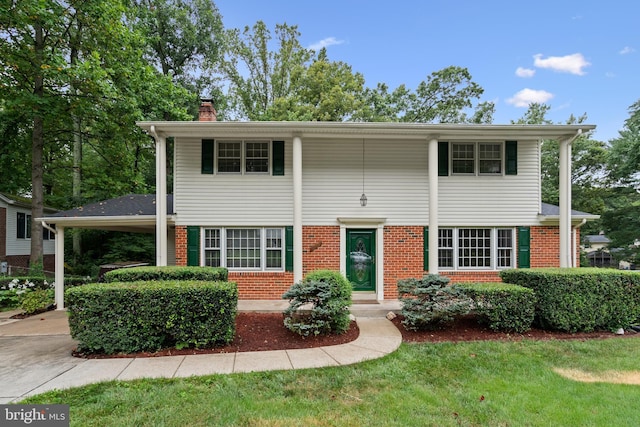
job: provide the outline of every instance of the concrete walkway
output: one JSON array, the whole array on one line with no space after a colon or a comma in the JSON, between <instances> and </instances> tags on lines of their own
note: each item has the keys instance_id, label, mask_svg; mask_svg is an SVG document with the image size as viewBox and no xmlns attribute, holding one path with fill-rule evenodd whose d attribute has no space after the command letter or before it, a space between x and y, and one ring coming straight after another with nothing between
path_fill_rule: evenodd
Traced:
<instances>
[{"instance_id":1,"label":"concrete walkway","mask_svg":"<svg viewBox=\"0 0 640 427\"><path fill-rule=\"evenodd\" d=\"M356 340L346 344L306 349L200 355L175 356L143 358L85 359L73 357L71 353L78 343L70 337L66 311L53 311L21 320L9 319L11 312L0 313L0 404L19 401L25 397L56 389L62 389L111 380L129 380L141 378L171 378L243 372L314 368L347 365L381 357L392 352L398 348L402 340L400 332L382 313L397 311L397 304L393 302L380 305L366 304L354 304L350 311L355 315L360 332ZM239 311L283 311L273 302L245 301L239 303Z\"/></svg>"}]
</instances>

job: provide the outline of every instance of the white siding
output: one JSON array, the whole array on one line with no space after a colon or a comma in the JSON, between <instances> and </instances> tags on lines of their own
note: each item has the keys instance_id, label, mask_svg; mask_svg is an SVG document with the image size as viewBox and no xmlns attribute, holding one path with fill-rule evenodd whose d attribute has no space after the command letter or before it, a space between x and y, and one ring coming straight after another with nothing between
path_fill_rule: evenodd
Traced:
<instances>
[{"instance_id":1,"label":"white siding","mask_svg":"<svg viewBox=\"0 0 640 427\"><path fill-rule=\"evenodd\" d=\"M539 178L538 145L536 141L518 141L518 175L493 176L458 176L440 177L439 182L440 203L439 210L439 218L440 226L482 226L531 225L539 223L537 216L539 209Z\"/></svg>"},{"instance_id":2,"label":"white siding","mask_svg":"<svg viewBox=\"0 0 640 427\"><path fill-rule=\"evenodd\" d=\"M335 225L338 217L384 217L387 225L427 225L429 196L428 185L428 142L415 140L365 140L364 191L368 199L367 207L360 207L360 199L363 189L363 162L362 139L313 139L302 137L303 175L303 225ZM290 225L293 221L292 178L292 144L290 140L285 141L285 176L247 175L201 175L201 139L182 139L177 141L175 205L178 225L214 225L218 226L271 225ZM439 177L440 209L440 226L500 226L533 225L538 223L539 197L539 178L538 145L536 141L518 141L518 176L457 176Z\"/></svg>"},{"instance_id":3,"label":"white siding","mask_svg":"<svg viewBox=\"0 0 640 427\"><path fill-rule=\"evenodd\" d=\"M19 208L12 206L7 206L7 211L6 215L7 219L7 235L6 256L24 255L29 255L31 252L31 239L22 238L20 239L17 238L17 213L21 212L31 216L31 212L29 209ZM55 240L45 240L43 243L43 255L55 254Z\"/></svg>"},{"instance_id":4,"label":"white siding","mask_svg":"<svg viewBox=\"0 0 640 427\"><path fill-rule=\"evenodd\" d=\"M201 139L179 139L176 144L174 204L177 215L176 225L189 225L193 224L227 226L262 225L287 225L293 223L293 209L291 165L292 151L290 141L285 142L285 176L224 174L201 174Z\"/></svg>"}]
</instances>

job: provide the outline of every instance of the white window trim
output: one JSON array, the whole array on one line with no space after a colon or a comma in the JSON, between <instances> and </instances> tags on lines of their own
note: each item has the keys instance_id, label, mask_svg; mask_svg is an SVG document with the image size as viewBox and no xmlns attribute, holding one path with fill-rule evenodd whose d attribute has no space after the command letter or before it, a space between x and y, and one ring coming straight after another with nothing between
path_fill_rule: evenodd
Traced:
<instances>
[{"instance_id":1,"label":"white window trim","mask_svg":"<svg viewBox=\"0 0 640 427\"><path fill-rule=\"evenodd\" d=\"M215 140L214 159L214 174L219 175L260 175L267 176L272 174L273 169L272 140L262 139L220 139ZM257 143L267 143L267 158L268 170L265 172L246 172L246 149L247 143ZM219 142L226 143L240 143L240 172L223 172L219 171Z\"/></svg>"},{"instance_id":2,"label":"white window trim","mask_svg":"<svg viewBox=\"0 0 640 427\"><path fill-rule=\"evenodd\" d=\"M498 271L515 267L517 247L516 244L516 229L513 227L485 227L479 226L475 227L469 226L464 227L440 227L440 229L448 229L453 230L453 267L438 266L439 270L446 271ZM492 231L490 236L491 242L490 253L491 259L489 267L459 267L459 257L458 253L459 247L459 230L464 229L487 229L488 228ZM510 261L511 265L507 267L498 267L498 234L497 230L511 230L511 234L512 241ZM436 250L441 250L440 245Z\"/></svg>"},{"instance_id":3,"label":"white window trim","mask_svg":"<svg viewBox=\"0 0 640 427\"><path fill-rule=\"evenodd\" d=\"M200 227L200 262L201 266L205 266L206 261L205 250L220 250L220 259L221 267L227 268L229 271L238 272L285 272L286 257L285 227ZM243 268L227 267L227 247L227 230L245 230L248 229L260 229L260 268ZM266 229L278 229L281 233L281 267L273 268L268 268L267 265ZM206 248L205 230L210 230L213 229L220 230L220 248ZM276 251L276 249L269 248L272 251Z\"/></svg>"},{"instance_id":4,"label":"white window trim","mask_svg":"<svg viewBox=\"0 0 640 427\"><path fill-rule=\"evenodd\" d=\"M505 160L505 141L478 141L474 142L470 141L454 141L449 143L449 168L451 176L477 176L490 177L488 176L500 177L505 175L505 169L506 165ZM480 151L479 148L480 144L500 145L501 157L500 161L501 163L501 169L500 173L480 173L480 160L479 155ZM453 144L473 144L474 148L474 155L473 159L474 165L474 173L465 173L455 172L453 166Z\"/></svg>"}]
</instances>

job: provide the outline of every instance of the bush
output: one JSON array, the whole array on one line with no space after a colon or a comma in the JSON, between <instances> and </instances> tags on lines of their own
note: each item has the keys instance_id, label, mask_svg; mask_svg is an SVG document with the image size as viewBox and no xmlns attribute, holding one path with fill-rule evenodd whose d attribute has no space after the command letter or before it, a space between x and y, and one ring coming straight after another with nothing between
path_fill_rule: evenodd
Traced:
<instances>
[{"instance_id":1,"label":"bush","mask_svg":"<svg viewBox=\"0 0 640 427\"><path fill-rule=\"evenodd\" d=\"M398 287L399 299L402 304L401 314L404 316L403 325L410 330L428 329L453 320L455 316L469 313L471 306L471 301L460 289L448 285L449 279L443 276L429 274L420 279L411 278L398 281Z\"/></svg>"},{"instance_id":2,"label":"bush","mask_svg":"<svg viewBox=\"0 0 640 427\"><path fill-rule=\"evenodd\" d=\"M236 284L228 282L162 281L158 282L139 282L90 284L69 289L65 292L72 338L79 341L79 350L87 352L124 353L156 350L169 347L193 347L200 348L229 343L234 339L238 293Z\"/></svg>"},{"instance_id":3,"label":"bush","mask_svg":"<svg viewBox=\"0 0 640 427\"><path fill-rule=\"evenodd\" d=\"M594 268L581 268L579 269L534 269L504 270L500 274L503 281L520 285L532 289L537 296L536 311L536 322L542 329L558 330L570 332L588 332L596 330L613 330L626 327L638 321L640 314L640 273L620 270L606 270Z\"/></svg>"},{"instance_id":4,"label":"bush","mask_svg":"<svg viewBox=\"0 0 640 427\"><path fill-rule=\"evenodd\" d=\"M326 270L318 270L307 275L304 280L295 284L283 295L283 299L290 299L290 304L284 313L284 325L290 330L302 336L325 334L341 334L348 330L350 323L348 308L351 303L352 286L348 280L338 272ZM309 311L304 307L309 305Z\"/></svg>"},{"instance_id":5,"label":"bush","mask_svg":"<svg viewBox=\"0 0 640 427\"><path fill-rule=\"evenodd\" d=\"M50 284L45 276L0 276L0 289L9 289L19 284L24 285L30 290L39 289L48 289L50 286Z\"/></svg>"},{"instance_id":6,"label":"bush","mask_svg":"<svg viewBox=\"0 0 640 427\"><path fill-rule=\"evenodd\" d=\"M476 313L480 316L480 320L487 323L490 329L497 331L502 331L522 333L530 329L534 319L535 311L535 295L533 290L521 286L502 283L480 283L476 284L461 284L455 285L473 300L473 305Z\"/></svg>"},{"instance_id":7,"label":"bush","mask_svg":"<svg viewBox=\"0 0 640 427\"><path fill-rule=\"evenodd\" d=\"M38 289L26 293L21 303L21 307L25 312L27 314L31 315L49 309L55 302L54 289Z\"/></svg>"},{"instance_id":8,"label":"bush","mask_svg":"<svg viewBox=\"0 0 640 427\"><path fill-rule=\"evenodd\" d=\"M190 267L168 266L163 267L151 266L124 268L110 271L104 274L104 282L123 282L146 281L176 280L199 281L227 281L228 277L228 271L226 268L200 267Z\"/></svg>"}]
</instances>

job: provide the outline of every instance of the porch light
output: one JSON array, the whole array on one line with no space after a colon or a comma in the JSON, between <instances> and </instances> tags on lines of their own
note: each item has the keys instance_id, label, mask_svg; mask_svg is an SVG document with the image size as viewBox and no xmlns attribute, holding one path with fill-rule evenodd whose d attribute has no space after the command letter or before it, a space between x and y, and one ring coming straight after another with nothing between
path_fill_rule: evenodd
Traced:
<instances>
[{"instance_id":1,"label":"porch light","mask_svg":"<svg viewBox=\"0 0 640 427\"><path fill-rule=\"evenodd\" d=\"M360 203L362 207L365 207L367 204L367 198L365 194L366 193L362 193L361 197L360 198Z\"/></svg>"}]
</instances>

